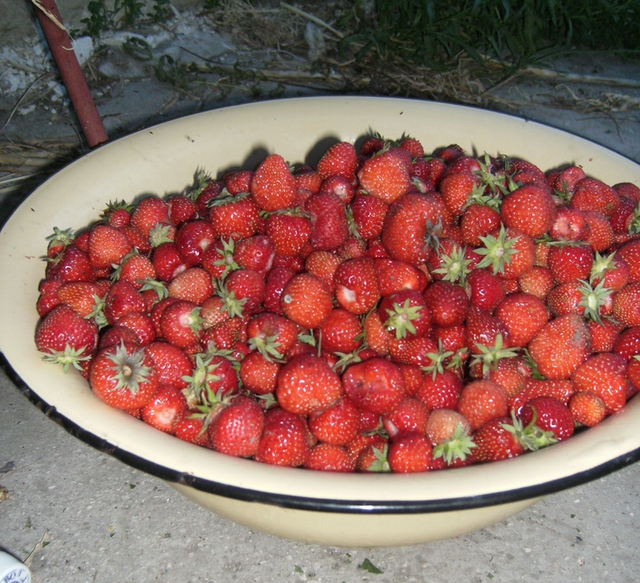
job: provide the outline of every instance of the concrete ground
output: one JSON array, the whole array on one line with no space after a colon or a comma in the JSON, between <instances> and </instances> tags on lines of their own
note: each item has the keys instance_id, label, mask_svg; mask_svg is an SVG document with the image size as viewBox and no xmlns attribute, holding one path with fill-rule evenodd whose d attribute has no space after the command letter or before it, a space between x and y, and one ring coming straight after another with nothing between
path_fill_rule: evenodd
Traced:
<instances>
[{"instance_id":1,"label":"concrete ground","mask_svg":"<svg viewBox=\"0 0 640 583\"><path fill-rule=\"evenodd\" d=\"M470 583L532 581L547 583L588 582L632 583L638 580L637 567L640 557L638 534L640 463L593 482L547 497L526 511L492 527L457 538L429 544L396 548L339 548L302 544L253 531L221 518L187 500L162 481L130 467L78 441L31 404L4 372L0 372L0 547L26 562L39 583L192 582L298 582L354 583L358 581L448 583L459 580ZM522 81L503 88L504 95L525 95L515 113L585 136L640 162L640 117L637 106L603 111L560 104L537 98L560 85L538 81ZM246 92L212 103L190 100L189 96L153 79L129 80L118 93L100 100L99 109L112 136L201 109L227 105L252 99ZM42 122L46 113L37 109L28 115L14 116L4 133L15 137L74 135L73 116L60 116L55 124ZM0 217L5 217L28 193L32 184L0 195ZM602 87L602 92L611 89L637 102L638 90ZM637 70L614 73L637 80ZM287 87L283 96L300 94L300 88Z\"/></svg>"}]
</instances>

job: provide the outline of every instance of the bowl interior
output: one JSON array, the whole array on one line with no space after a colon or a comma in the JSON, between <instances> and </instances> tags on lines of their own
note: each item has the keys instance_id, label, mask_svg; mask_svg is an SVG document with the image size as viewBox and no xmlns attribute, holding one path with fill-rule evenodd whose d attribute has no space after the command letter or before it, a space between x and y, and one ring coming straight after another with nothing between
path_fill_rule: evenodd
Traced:
<instances>
[{"instance_id":1,"label":"bowl interior","mask_svg":"<svg viewBox=\"0 0 640 583\"><path fill-rule=\"evenodd\" d=\"M272 467L251 461L233 458L184 443L98 401L82 378L42 362L32 339L37 320L36 305L38 284L44 273L45 238L56 228L82 228L96 219L109 201L180 192L192 183L197 169L215 176L233 168L254 168L268 153L278 153L291 163L315 163L330 144L340 140L355 142L374 131L394 140L406 134L420 139L426 151L456 143L472 154L500 154L527 159L545 170L568 164L579 164L588 174L611 184L622 182L640 183L640 167L626 158L596 144L555 129L515 117L465 107L401 99L354 97L313 97L238 106L200 114L168 122L105 145L68 166L42 185L18 208L0 233L0 318L3 328L0 347L11 367L37 398L50 406L78 436L151 473L205 490L238 498L274 500L283 505L311 506L344 511L424 511L529 498L581 483L636 460L640 454L640 406L637 398L628 403L623 411L594 428L553 447L504 462L411 476L387 475L340 475Z\"/></svg>"}]
</instances>

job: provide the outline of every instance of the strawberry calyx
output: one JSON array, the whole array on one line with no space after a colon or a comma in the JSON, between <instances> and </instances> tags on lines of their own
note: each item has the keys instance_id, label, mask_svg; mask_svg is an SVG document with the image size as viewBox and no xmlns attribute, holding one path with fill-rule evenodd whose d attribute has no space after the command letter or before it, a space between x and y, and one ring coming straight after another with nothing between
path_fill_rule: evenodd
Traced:
<instances>
[{"instance_id":1,"label":"strawberry calyx","mask_svg":"<svg viewBox=\"0 0 640 583\"><path fill-rule=\"evenodd\" d=\"M66 229L62 230L57 227L54 227L54 232L45 238L48 243L48 252L55 254L57 254L74 240L74 233L72 229Z\"/></svg>"},{"instance_id":2,"label":"strawberry calyx","mask_svg":"<svg viewBox=\"0 0 640 583\"><path fill-rule=\"evenodd\" d=\"M421 367L421 370L431 375L434 380L438 374L443 374L444 370L451 367L451 359L456 354L452 351L444 351L441 340L438 340L438 351L427 353L427 357L431 360L431 364Z\"/></svg>"},{"instance_id":3,"label":"strawberry calyx","mask_svg":"<svg viewBox=\"0 0 640 583\"><path fill-rule=\"evenodd\" d=\"M105 298L94 294L93 298L94 300L94 305L92 311L84 318L93 321L97 325L99 329L102 329L109 325L109 324L104 312L105 304Z\"/></svg>"},{"instance_id":4,"label":"strawberry calyx","mask_svg":"<svg viewBox=\"0 0 640 583\"><path fill-rule=\"evenodd\" d=\"M285 362L284 355L277 349L282 345L278 340L278 335L267 336L257 335L249 339L248 344L251 350L257 350L268 362Z\"/></svg>"},{"instance_id":5,"label":"strawberry calyx","mask_svg":"<svg viewBox=\"0 0 640 583\"><path fill-rule=\"evenodd\" d=\"M197 169L195 176L194 185L185 192L185 196L193 201L196 201L202 192L213 180L210 174L203 170Z\"/></svg>"},{"instance_id":6,"label":"strawberry calyx","mask_svg":"<svg viewBox=\"0 0 640 583\"><path fill-rule=\"evenodd\" d=\"M223 299L223 305L221 308L221 313L227 313L230 318L239 317L243 317L244 307L247 301L247 298L237 298L234 291L229 291L224 283L220 283L218 291L218 295Z\"/></svg>"},{"instance_id":7,"label":"strawberry calyx","mask_svg":"<svg viewBox=\"0 0 640 583\"><path fill-rule=\"evenodd\" d=\"M519 251L513 247L520 237L508 237L506 227L502 224L497 237L492 235L480 236L479 238L485 247L476 248L474 252L484 257L477 265L478 268L486 268L490 267L494 275L500 273L504 273L504 266L510 264L513 255L517 254Z\"/></svg>"},{"instance_id":8,"label":"strawberry calyx","mask_svg":"<svg viewBox=\"0 0 640 583\"><path fill-rule=\"evenodd\" d=\"M502 334L497 334L494 345L489 346L478 343L474 344L480 352L472 356L471 365L481 364L483 376L497 368L498 362L504 358L510 358L518 355L517 349L511 348L504 348L504 340Z\"/></svg>"},{"instance_id":9,"label":"strawberry calyx","mask_svg":"<svg viewBox=\"0 0 640 583\"><path fill-rule=\"evenodd\" d=\"M216 251L221 258L215 260L213 264L224 268L222 273L219 279L223 279L231 272L240 269L240 267L235 260L234 256L235 250L235 242L231 237L227 240L221 238L222 248L216 248Z\"/></svg>"},{"instance_id":10,"label":"strawberry calyx","mask_svg":"<svg viewBox=\"0 0 640 583\"><path fill-rule=\"evenodd\" d=\"M501 427L512 434L524 449L530 451L536 451L554 444L558 441L552 431L547 431L540 429L536 424L538 414L534 406L532 408L533 416L530 422L525 426L512 410L511 415L512 423L501 423Z\"/></svg>"},{"instance_id":11,"label":"strawberry calyx","mask_svg":"<svg viewBox=\"0 0 640 583\"><path fill-rule=\"evenodd\" d=\"M90 360L93 356L90 354L85 354L85 347L74 348L67 343L62 351L51 350L43 356L43 360L48 363L56 365L62 365L64 373L68 373L69 369L72 367L80 371L83 369L81 363Z\"/></svg>"},{"instance_id":12,"label":"strawberry calyx","mask_svg":"<svg viewBox=\"0 0 640 583\"><path fill-rule=\"evenodd\" d=\"M200 353L195 355L194 367L191 375L185 375L181 379L189 385L182 391L190 407L198 404L206 393L211 390L209 384L219 382L222 378L215 373L216 369L220 366L220 362L212 363L214 353Z\"/></svg>"},{"instance_id":13,"label":"strawberry calyx","mask_svg":"<svg viewBox=\"0 0 640 583\"><path fill-rule=\"evenodd\" d=\"M133 396L138 393L140 384L146 381L152 372L149 366L144 364L145 356L144 350L140 349L129 352L123 342L115 348L117 349L107 357L113 362L113 377L116 382L116 389L128 390Z\"/></svg>"},{"instance_id":14,"label":"strawberry calyx","mask_svg":"<svg viewBox=\"0 0 640 583\"><path fill-rule=\"evenodd\" d=\"M157 297L158 301L162 300L168 297L169 293L166 284L163 282L147 277L142 283L139 291L154 291Z\"/></svg>"},{"instance_id":15,"label":"strawberry calyx","mask_svg":"<svg viewBox=\"0 0 640 583\"><path fill-rule=\"evenodd\" d=\"M174 240L175 226L159 223L154 225L149 232L149 243L151 248L155 248L164 243L171 242Z\"/></svg>"},{"instance_id":16,"label":"strawberry calyx","mask_svg":"<svg viewBox=\"0 0 640 583\"><path fill-rule=\"evenodd\" d=\"M464 461L468 455L470 455L473 448L477 447L474 441L468 430L459 422L455 428L453 433L450 438L438 444L433 450L433 459L442 458L448 466L457 461L457 460Z\"/></svg>"},{"instance_id":17,"label":"strawberry calyx","mask_svg":"<svg viewBox=\"0 0 640 583\"><path fill-rule=\"evenodd\" d=\"M391 309L386 310L388 317L384 324L389 332L395 332L396 339L400 340L406 338L407 334L416 334L416 329L412 321L419 319L422 314L422 306L411 305L410 300L406 299L401 306L394 302Z\"/></svg>"},{"instance_id":18,"label":"strawberry calyx","mask_svg":"<svg viewBox=\"0 0 640 583\"><path fill-rule=\"evenodd\" d=\"M578 304L579 306L584 308L584 317L597 323L601 324L600 308L606 304L609 297L611 296L612 290L604 287L604 280L601 280L594 288L591 283L580 279L578 290L582 296Z\"/></svg>"},{"instance_id":19,"label":"strawberry calyx","mask_svg":"<svg viewBox=\"0 0 640 583\"><path fill-rule=\"evenodd\" d=\"M615 252L608 255L603 256L598 252L596 250L588 281L592 284L603 279L605 274L609 271L615 269L614 261Z\"/></svg>"},{"instance_id":20,"label":"strawberry calyx","mask_svg":"<svg viewBox=\"0 0 640 583\"><path fill-rule=\"evenodd\" d=\"M366 468L366 471L374 473L390 473L391 469L388 460L388 447L386 444L380 449L374 446L372 447L372 451L375 457L374 461Z\"/></svg>"},{"instance_id":21,"label":"strawberry calyx","mask_svg":"<svg viewBox=\"0 0 640 583\"><path fill-rule=\"evenodd\" d=\"M471 270L470 268L471 260L467 258L463 247L455 246L449 254L439 252L438 257L443 265L432 272L443 276L442 280L460 284L464 286L467 277Z\"/></svg>"}]
</instances>

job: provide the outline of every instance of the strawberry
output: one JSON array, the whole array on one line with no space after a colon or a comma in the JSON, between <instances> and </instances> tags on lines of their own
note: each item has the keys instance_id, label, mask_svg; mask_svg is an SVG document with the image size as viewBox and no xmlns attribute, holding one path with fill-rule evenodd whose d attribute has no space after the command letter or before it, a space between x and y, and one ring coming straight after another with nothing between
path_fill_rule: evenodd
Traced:
<instances>
[{"instance_id":1,"label":"strawberry","mask_svg":"<svg viewBox=\"0 0 640 583\"><path fill-rule=\"evenodd\" d=\"M44 358L47 362L63 365L63 369L66 373L71 365L80 371L82 362L90 359L98 343L98 330L96 324L84 318L77 312L67 305L60 305L49 312L38 323L35 334L36 349L46 354Z\"/></svg>"},{"instance_id":2,"label":"strawberry","mask_svg":"<svg viewBox=\"0 0 640 583\"><path fill-rule=\"evenodd\" d=\"M281 298L281 307L285 315L294 322L306 328L315 328L321 325L328 317L332 309L332 294L330 288L320 279L308 273L302 273L294 276L285 285Z\"/></svg>"},{"instance_id":3,"label":"strawberry","mask_svg":"<svg viewBox=\"0 0 640 583\"><path fill-rule=\"evenodd\" d=\"M384 428L387 432L392 440L403 434L413 432L426 435L426 426L429 415L429 410L425 404L420 400L405 394L399 404L390 412L382 416L381 421Z\"/></svg>"},{"instance_id":4,"label":"strawberry","mask_svg":"<svg viewBox=\"0 0 640 583\"><path fill-rule=\"evenodd\" d=\"M88 254L74 244L71 244L66 247L52 259L48 260L45 272L46 279L51 280L59 280L65 282L79 281L92 282L96 281L96 275Z\"/></svg>"},{"instance_id":5,"label":"strawberry","mask_svg":"<svg viewBox=\"0 0 640 583\"><path fill-rule=\"evenodd\" d=\"M530 342L528 346L529 353L542 375L548 379L568 379L589 356L591 341L589 331L582 317L576 314L567 314L556 318L546 323L543 327Z\"/></svg>"},{"instance_id":6,"label":"strawberry","mask_svg":"<svg viewBox=\"0 0 640 583\"><path fill-rule=\"evenodd\" d=\"M281 368L281 364L265 357L259 352L255 351L248 354L240 363L239 376L243 386L252 392L258 395L264 395L274 393L277 385L277 378Z\"/></svg>"},{"instance_id":7,"label":"strawberry","mask_svg":"<svg viewBox=\"0 0 640 583\"><path fill-rule=\"evenodd\" d=\"M422 294L414 290L402 290L391 294L382 298L377 309L381 320L388 331L393 333L397 339L410 339L417 338L427 335L431 329L431 313Z\"/></svg>"},{"instance_id":8,"label":"strawberry","mask_svg":"<svg viewBox=\"0 0 640 583\"><path fill-rule=\"evenodd\" d=\"M39 294L36 304L36 309L39 316L42 317L62 303L57 293L59 289L63 286L63 282L59 280L49 280L45 279L40 282L38 290Z\"/></svg>"},{"instance_id":9,"label":"strawberry","mask_svg":"<svg viewBox=\"0 0 640 583\"><path fill-rule=\"evenodd\" d=\"M344 309L336 308L331 311L327 319L323 322L319 328L319 332L322 344L322 349L327 352L348 354L355 352L362 344L363 331L361 322L356 315Z\"/></svg>"},{"instance_id":10,"label":"strawberry","mask_svg":"<svg viewBox=\"0 0 640 583\"><path fill-rule=\"evenodd\" d=\"M442 202L432 196L415 193L408 193L396 200L390 207L385 218L382 234L382 242L390 257L397 260L401 260L418 267L427 260L431 254L433 237L438 231L437 225L442 224L444 213L444 206Z\"/></svg>"},{"instance_id":11,"label":"strawberry","mask_svg":"<svg viewBox=\"0 0 640 583\"><path fill-rule=\"evenodd\" d=\"M500 212L495 208L489 204L481 204L475 203L469 205L464 211L460 220L461 233L463 243L477 248L483 244L481 238L500 228Z\"/></svg>"},{"instance_id":12,"label":"strawberry","mask_svg":"<svg viewBox=\"0 0 640 583\"><path fill-rule=\"evenodd\" d=\"M456 409L464 384L459 376L449 369L439 371L434 371L430 374L426 374L423 378L422 383L415 396L426 404L428 408L432 411L439 409Z\"/></svg>"},{"instance_id":13,"label":"strawberry","mask_svg":"<svg viewBox=\"0 0 640 583\"><path fill-rule=\"evenodd\" d=\"M516 229L503 227L482 238L483 247L475 249L475 253L483 257L477 265L478 268L491 268L494 275L499 274L504 279L516 279L531 269L535 261L535 247L532 237Z\"/></svg>"},{"instance_id":14,"label":"strawberry","mask_svg":"<svg viewBox=\"0 0 640 583\"><path fill-rule=\"evenodd\" d=\"M131 214L131 225L136 229L147 239L150 237L152 229L159 225L170 225L171 221L169 214L169 205L165 200L155 196L148 196L138 202Z\"/></svg>"},{"instance_id":15,"label":"strawberry","mask_svg":"<svg viewBox=\"0 0 640 583\"><path fill-rule=\"evenodd\" d=\"M171 297L192 302L197 305L202 305L204 301L213 295L214 289L212 279L209 273L204 269L200 267L190 267L173 278L167 287L168 295Z\"/></svg>"},{"instance_id":16,"label":"strawberry","mask_svg":"<svg viewBox=\"0 0 640 583\"><path fill-rule=\"evenodd\" d=\"M383 356L388 354L391 341L393 337L386 329L376 310L371 312L365 318L363 324L364 334L364 338L366 345L374 350L378 355Z\"/></svg>"},{"instance_id":17,"label":"strawberry","mask_svg":"<svg viewBox=\"0 0 640 583\"><path fill-rule=\"evenodd\" d=\"M141 408L141 417L144 422L159 430L173 435L177 423L182 417L187 410L187 403L185 398L180 390L172 386L159 384L158 389L152 399Z\"/></svg>"},{"instance_id":18,"label":"strawberry","mask_svg":"<svg viewBox=\"0 0 640 583\"><path fill-rule=\"evenodd\" d=\"M584 211L585 220L589 229L589 233L586 239L587 244L596 252L604 251L610 248L614 242L614 230L611 223L602 213L595 211Z\"/></svg>"},{"instance_id":19,"label":"strawberry","mask_svg":"<svg viewBox=\"0 0 640 583\"><path fill-rule=\"evenodd\" d=\"M248 269L240 269L234 271L227 276L221 288L220 294L223 298L225 302L225 308L231 316L250 316L258 311L265 297L266 289L264 279L258 272Z\"/></svg>"},{"instance_id":20,"label":"strawberry","mask_svg":"<svg viewBox=\"0 0 640 583\"><path fill-rule=\"evenodd\" d=\"M127 281L133 285L136 289L140 289L148 280L156 280L157 274L154 265L148 256L137 251L133 251L124 257L119 265L115 269L112 277L121 280Z\"/></svg>"},{"instance_id":21,"label":"strawberry","mask_svg":"<svg viewBox=\"0 0 640 583\"><path fill-rule=\"evenodd\" d=\"M628 327L633 327L640 326L640 282L634 282L628 284L613 295L613 316L621 323Z\"/></svg>"},{"instance_id":22,"label":"strawberry","mask_svg":"<svg viewBox=\"0 0 640 583\"><path fill-rule=\"evenodd\" d=\"M525 450L519 440L513 427L512 421L509 417L505 417L491 419L475 430L473 438L476 447L471 454L472 460L477 463L482 462L497 461L514 457L521 455Z\"/></svg>"},{"instance_id":23,"label":"strawberry","mask_svg":"<svg viewBox=\"0 0 640 583\"><path fill-rule=\"evenodd\" d=\"M615 413L622 408L626 402L629 390L629 381L626 375L627 363L620 355L613 353L601 353L590 356L574 372L571 379L575 386L577 391L594 393L604 401L607 414Z\"/></svg>"},{"instance_id":24,"label":"strawberry","mask_svg":"<svg viewBox=\"0 0 640 583\"><path fill-rule=\"evenodd\" d=\"M455 410L442 408L434 411L430 414L426 427L426 434L433 446L433 458L442 459L447 466L455 465L461 461L464 462L476 446L470 435L470 426L468 420Z\"/></svg>"},{"instance_id":25,"label":"strawberry","mask_svg":"<svg viewBox=\"0 0 640 583\"><path fill-rule=\"evenodd\" d=\"M257 453L264 426L264 413L261 407L254 399L242 395L238 395L214 414L214 418L208 428L209 438L212 449L225 454L240 457L250 457Z\"/></svg>"},{"instance_id":26,"label":"strawberry","mask_svg":"<svg viewBox=\"0 0 640 583\"><path fill-rule=\"evenodd\" d=\"M319 470L335 472L353 472L355 469L355 465L351 457L345 448L339 445L324 443L319 443L312 448L304 465L305 469Z\"/></svg>"},{"instance_id":27,"label":"strawberry","mask_svg":"<svg viewBox=\"0 0 640 583\"><path fill-rule=\"evenodd\" d=\"M382 358L373 358L366 361L349 366L343 374L342 380L345 394L359 408L381 415L391 412L400 402L405 393L404 378L399 368L394 364Z\"/></svg>"},{"instance_id":28,"label":"strawberry","mask_svg":"<svg viewBox=\"0 0 640 583\"><path fill-rule=\"evenodd\" d=\"M556 207L553 198L547 190L531 184L527 184L518 188L507 195L502 202L500 210L500 216L503 223L506 227L515 229L533 238L538 238L545 234L555 222Z\"/></svg>"},{"instance_id":29,"label":"strawberry","mask_svg":"<svg viewBox=\"0 0 640 583\"><path fill-rule=\"evenodd\" d=\"M520 411L519 416L525 426L533 423L541 430L545 432L551 432L555 441L562 441L567 439L573 435L574 431L574 419L568 407L559 400L552 397L539 397L529 400L526 405Z\"/></svg>"},{"instance_id":30,"label":"strawberry","mask_svg":"<svg viewBox=\"0 0 640 583\"><path fill-rule=\"evenodd\" d=\"M281 304L281 298L284 288L288 282L295 274L292 269L285 267L273 267L266 276L265 283L265 296L263 304L266 310L279 315L283 315Z\"/></svg>"},{"instance_id":31,"label":"strawberry","mask_svg":"<svg viewBox=\"0 0 640 583\"><path fill-rule=\"evenodd\" d=\"M270 215L267 219L265 225L265 231L267 236L271 239L275 251L278 255L293 256L300 254L307 244L311 236L312 226L310 219L297 209L292 211L281 211Z\"/></svg>"},{"instance_id":32,"label":"strawberry","mask_svg":"<svg viewBox=\"0 0 640 583\"><path fill-rule=\"evenodd\" d=\"M237 240L255 235L258 231L262 220L260 216L260 209L253 198L248 193L241 193L234 196L221 196L214 199L210 202L209 219L215 232L216 236L226 240L230 239Z\"/></svg>"},{"instance_id":33,"label":"strawberry","mask_svg":"<svg viewBox=\"0 0 640 583\"><path fill-rule=\"evenodd\" d=\"M594 260L589 277L590 284L596 286L602 281L605 288L612 291L617 291L623 288L629 282L630 268L626 261L619 256L616 252L603 256L596 252Z\"/></svg>"},{"instance_id":34,"label":"strawberry","mask_svg":"<svg viewBox=\"0 0 640 583\"><path fill-rule=\"evenodd\" d=\"M200 338L200 332L202 328L202 320L200 317L200 309L195 303L185 300L179 300L167 306L162 313L160 320L160 325L162 333L162 337L172 344L180 348L184 349L198 343Z\"/></svg>"},{"instance_id":35,"label":"strawberry","mask_svg":"<svg viewBox=\"0 0 640 583\"><path fill-rule=\"evenodd\" d=\"M305 208L311 222L311 232L309 241L313 250L334 251L344 244L349 235L348 223L345 203L336 194L329 192L319 192L306 199Z\"/></svg>"},{"instance_id":36,"label":"strawberry","mask_svg":"<svg viewBox=\"0 0 640 583\"><path fill-rule=\"evenodd\" d=\"M478 176L470 172L447 172L447 174L440 183L439 190L442 195L444 203L450 212L455 216L461 216L468 202L480 184L480 180Z\"/></svg>"},{"instance_id":37,"label":"strawberry","mask_svg":"<svg viewBox=\"0 0 640 583\"><path fill-rule=\"evenodd\" d=\"M348 142L339 142L329 147L318 162L317 167L317 171L323 180L335 175L345 178L350 181L354 180L358 163L356 150L352 144Z\"/></svg>"},{"instance_id":38,"label":"strawberry","mask_svg":"<svg viewBox=\"0 0 640 583\"><path fill-rule=\"evenodd\" d=\"M364 161L358 173L358 179L361 187L369 194L381 199L387 204L391 204L409 191L411 182L410 175L410 165L404 157L394 150L386 150Z\"/></svg>"},{"instance_id":39,"label":"strawberry","mask_svg":"<svg viewBox=\"0 0 640 583\"><path fill-rule=\"evenodd\" d=\"M334 445L340 445L345 446L355 438L358 432L359 426L359 416L357 408L350 400L343 397L337 401L334 405L321 411L309 414L308 421L309 429L318 441Z\"/></svg>"},{"instance_id":40,"label":"strawberry","mask_svg":"<svg viewBox=\"0 0 640 583\"><path fill-rule=\"evenodd\" d=\"M564 404L568 404L570 398L575 392L575 385L569 380L564 379L552 380L532 378L525 378L524 387L520 393L510 398L509 409L517 415L522 407L529 401L538 397L552 397L560 401Z\"/></svg>"},{"instance_id":41,"label":"strawberry","mask_svg":"<svg viewBox=\"0 0 640 583\"><path fill-rule=\"evenodd\" d=\"M506 290L504 281L489 271L484 269L474 269L467 277L466 284L471 305L491 313L506 296Z\"/></svg>"},{"instance_id":42,"label":"strawberry","mask_svg":"<svg viewBox=\"0 0 640 583\"><path fill-rule=\"evenodd\" d=\"M620 333L614 344L614 352L620 355L628 361L636 355L640 355L640 327L635 326L627 328Z\"/></svg>"},{"instance_id":43,"label":"strawberry","mask_svg":"<svg viewBox=\"0 0 640 583\"><path fill-rule=\"evenodd\" d=\"M610 318L605 317L599 322L592 320L588 321L587 325L591 335L593 352L613 352L617 340L624 326L618 322Z\"/></svg>"},{"instance_id":44,"label":"strawberry","mask_svg":"<svg viewBox=\"0 0 640 583\"><path fill-rule=\"evenodd\" d=\"M437 350L437 346L431 338L425 337L421 337L409 339L398 339L392 335L389 344L389 355L392 361L396 364L405 364L416 365L422 367L426 366L430 362L428 354Z\"/></svg>"},{"instance_id":45,"label":"strawberry","mask_svg":"<svg viewBox=\"0 0 640 583\"><path fill-rule=\"evenodd\" d=\"M250 188L253 199L261 210L270 212L291 207L295 201L296 191L295 180L287 164L279 154L271 154L258 166L252 178Z\"/></svg>"},{"instance_id":46,"label":"strawberry","mask_svg":"<svg viewBox=\"0 0 640 583\"><path fill-rule=\"evenodd\" d=\"M101 312L104 298L100 296L101 292L96 284L87 282L67 282L67 283L55 282L59 284L54 292L59 302L55 305L62 304L67 305L84 318L93 318L98 325L105 325L104 317Z\"/></svg>"},{"instance_id":47,"label":"strawberry","mask_svg":"<svg viewBox=\"0 0 640 583\"><path fill-rule=\"evenodd\" d=\"M371 195L367 193L359 193L353 199L350 205L351 221L350 226L362 240L371 240L381 235L385 216L388 209L388 204L380 198Z\"/></svg>"},{"instance_id":48,"label":"strawberry","mask_svg":"<svg viewBox=\"0 0 640 583\"><path fill-rule=\"evenodd\" d=\"M379 258L374 261L374 268L379 290L381 296L385 296L405 290L414 290L420 292L424 291L428 283L428 279L424 272L420 269L403 261L394 260L389 258Z\"/></svg>"},{"instance_id":49,"label":"strawberry","mask_svg":"<svg viewBox=\"0 0 640 583\"><path fill-rule=\"evenodd\" d=\"M594 178L585 177L576 182L570 202L570 206L585 211L597 211L601 213L606 217L610 217L620 204L620 197L612 188L601 181Z\"/></svg>"},{"instance_id":50,"label":"strawberry","mask_svg":"<svg viewBox=\"0 0 640 583\"><path fill-rule=\"evenodd\" d=\"M176 195L171 197L167 201L169 208L169 217L172 223L177 226L189 221L196 219L198 213L198 209L194 200L188 196L182 195Z\"/></svg>"},{"instance_id":51,"label":"strawberry","mask_svg":"<svg viewBox=\"0 0 640 583\"><path fill-rule=\"evenodd\" d=\"M160 385L171 386L181 390L186 388L188 382L184 379L192 374L193 364L191 360L183 350L174 345L164 341L157 340L150 343L145 346L145 352L151 359Z\"/></svg>"},{"instance_id":52,"label":"strawberry","mask_svg":"<svg viewBox=\"0 0 640 583\"><path fill-rule=\"evenodd\" d=\"M556 174L549 175L550 183L551 188L568 199L573 195L577 183L585 177L585 171L580 167L571 165L563 169Z\"/></svg>"},{"instance_id":53,"label":"strawberry","mask_svg":"<svg viewBox=\"0 0 640 583\"><path fill-rule=\"evenodd\" d=\"M532 269L522 275L518 279L518 285L521 292L530 294L544 301L548 294L555 286L555 280L551 271L545 267L534 266Z\"/></svg>"},{"instance_id":54,"label":"strawberry","mask_svg":"<svg viewBox=\"0 0 640 583\"><path fill-rule=\"evenodd\" d=\"M626 373L630 383L630 394L628 394L628 397L640 390L640 357L636 355L628 361Z\"/></svg>"},{"instance_id":55,"label":"strawberry","mask_svg":"<svg viewBox=\"0 0 640 583\"><path fill-rule=\"evenodd\" d=\"M468 421L472 430L476 430L482 425L488 421L506 416L508 412L508 403L506 394L500 385L490 380L476 380L466 385L461 392L457 407L458 412L462 414Z\"/></svg>"},{"instance_id":56,"label":"strawberry","mask_svg":"<svg viewBox=\"0 0 640 583\"><path fill-rule=\"evenodd\" d=\"M89 380L92 391L100 399L109 405L118 409L131 410L143 407L152 400L158 390L158 378L151 359L144 349L128 343L121 344L100 350L94 359L91 368Z\"/></svg>"},{"instance_id":57,"label":"strawberry","mask_svg":"<svg viewBox=\"0 0 640 583\"><path fill-rule=\"evenodd\" d=\"M117 326L118 326L130 329L135 335L137 344L141 346L144 346L152 342L156 339L156 333L154 323L150 315L145 312L128 312L118 319Z\"/></svg>"},{"instance_id":58,"label":"strawberry","mask_svg":"<svg viewBox=\"0 0 640 583\"><path fill-rule=\"evenodd\" d=\"M207 176L202 173L198 173L196 177L199 185L188 195L195 201L198 211L198 217L205 218L209 213L209 209L216 199L223 196L225 185L223 181L218 181L212 180Z\"/></svg>"},{"instance_id":59,"label":"strawberry","mask_svg":"<svg viewBox=\"0 0 640 583\"><path fill-rule=\"evenodd\" d=\"M616 256L626 262L629 268L629 282L640 282L640 240L636 239L628 242L621 246L616 252Z\"/></svg>"},{"instance_id":60,"label":"strawberry","mask_svg":"<svg viewBox=\"0 0 640 583\"><path fill-rule=\"evenodd\" d=\"M425 289L424 295L425 301L430 311L433 323L438 326L449 326L461 324L465 321L469 307L469 301L464 289L460 286L450 282L444 281L435 281Z\"/></svg>"},{"instance_id":61,"label":"strawberry","mask_svg":"<svg viewBox=\"0 0 640 583\"><path fill-rule=\"evenodd\" d=\"M563 205L559 205L556 209L556 213L554 221L548 232L549 236L554 240L563 241L586 241L590 234L590 228L585 213L581 210Z\"/></svg>"},{"instance_id":62,"label":"strawberry","mask_svg":"<svg viewBox=\"0 0 640 583\"><path fill-rule=\"evenodd\" d=\"M178 229L175 235L174 242L179 255L183 262L188 266L197 266L202 264L203 255L207 248L212 245L216 237L216 233L213 227L209 221L201 219L196 219L183 223Z\"/></svg>"},{"instance_id":63,"label":"strawberry","mask_svg":"<svg viewBox=\"0 0 640 583\"><path fill-rule=\"evenodd\" d=\"M579 391L573 394L569 402L569 409L574 419L575 423L588 427L596 425L606 417L606 406L603 400L597 395L593 393Z\"/></svg>"},{"instance_id":64,"label":"strawberry","mask_svg":"<svg viewBox=\"0 0 640 583\"><path fill-rule=\"evenodd\" d=\"M340 377L331 368L323 358L310 355L303 355L292 360L284 365L278 376L276 391L278 402L282 408L293 413L305 415L315 412L324 410L336 404L342 395L343 389Z\"/></svg>"},{"instance_id":65,"label":"strawberry","mask_svg":"<svg viewBox=\"0 0 640 583\"><path fill-rule=\"evenodd\" d=\"M391 441L388 449L387 458L391 471L397 473L410 473L423 472L429 469L432 452L432 447L430 442L425 435L415 432L411 432L401 434Z\"/></svg>"},{"instance_id":66,"label":"strawberry","mask_svg":"<svg viewBox=\"0 0 640 583\"><path fill-rule=\"evenodd\" d=\"M291 347L296 339L298 334L298 328L292 321L284 317L274 314L266 312L261 312L255 316L248 322L247 329L247 340L250 348L255 349L268 359L276 359L281 360Z\"/></svg>"},{"instance_id":67,"label":"strawberry","mask_svg":"<svg viewBox=\"0 0 640 583\"><path fill-rule=\"evenodd\" d=\"M311 447L308 427L303 417L280 408L268 409L265 415L263 432L259 442L258 449L254 456L255 460L264 463L283 466L296 467L304 465L309 456Z\"/></svg>"},{"instance_id":68,"label":"strawberry","mask_svg":"<svg viewBox=\"0 0 640 583\"><path fill-rule=\"evenodd\" d=\"M548 257L548 266L557 283L562 283L587 279L591 271L593 265L594 257L593 251L586 245L568 245L566 246L554 246L550 249Z\"/></svg>"},{"instance_id":69,"label":"strawberry","mask_svg":"<svg viewBox=\"0 0 640 583\"><path fill-rule=\"evenodd\" d=\"M530 341L548 321L548 312L544 302L531 294L521 293L513 293L504 298L496 308L495 315L505 326L507 330L510 344L514 346L526 346Z\"/></svg>"}]
</instances>

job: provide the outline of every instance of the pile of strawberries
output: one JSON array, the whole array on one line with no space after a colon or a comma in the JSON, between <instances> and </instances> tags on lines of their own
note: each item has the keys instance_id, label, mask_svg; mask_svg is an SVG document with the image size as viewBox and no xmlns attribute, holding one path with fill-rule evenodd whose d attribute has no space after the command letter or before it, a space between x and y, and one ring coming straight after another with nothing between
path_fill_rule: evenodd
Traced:
<instances>
[{"instance_id":1,"label":"pile of strawberries","mask_svg":"<svg viewBox=\"0 0 640 583\"><path fill-rule=\"evenodd\" d=\"M56 229L49 241L46 274L39 290L36 344L47 360L81 372L98 398L178 438L228 454L267 463L320 470L418 472L509 458L556 443L620 410L640 385L640 188L630 183L607 185L574 165L545 172L524 159L467 155L455 144L426 155L420 142L406 136L394 143L372 135L358 147L343 141L328 148L315 168L303 164L291 168L279 154L271 154L254 170L231 171L218 180L199 173L195 185L178 196L148 196L136 204L110 203L98 222L77 233Z\"/></svg>"}]
</instances>

